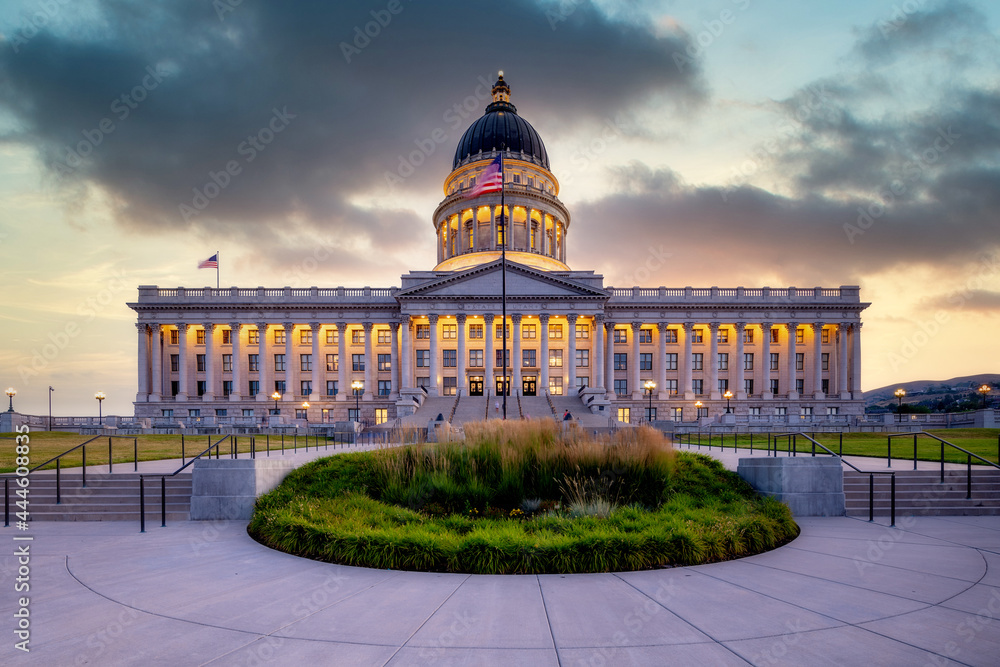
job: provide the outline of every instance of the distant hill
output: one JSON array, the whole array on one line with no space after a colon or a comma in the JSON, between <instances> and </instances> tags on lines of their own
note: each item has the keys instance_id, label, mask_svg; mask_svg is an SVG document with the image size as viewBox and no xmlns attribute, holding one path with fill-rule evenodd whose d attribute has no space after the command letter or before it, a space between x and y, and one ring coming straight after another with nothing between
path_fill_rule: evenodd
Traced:
<instances>
[{"instance_id":1,"label":"distant hill","mask_svg":"<svg viewBox=\"0 0 1000 667\"><path fill-rule=\"evenodd\" d=\"M929 380L905 382L890 385L871 390L864 393L865 402L869 405L889 400L896 401L894 394L896 389L901 388L905 389L907 393L904 403L922 401L949 394L966 394L970 391L974 391L983 384L989 384L995 388L1000 387L1000 374L985 373L969 376L958 377L946 380Z\"/></svg>"}]
</instances>

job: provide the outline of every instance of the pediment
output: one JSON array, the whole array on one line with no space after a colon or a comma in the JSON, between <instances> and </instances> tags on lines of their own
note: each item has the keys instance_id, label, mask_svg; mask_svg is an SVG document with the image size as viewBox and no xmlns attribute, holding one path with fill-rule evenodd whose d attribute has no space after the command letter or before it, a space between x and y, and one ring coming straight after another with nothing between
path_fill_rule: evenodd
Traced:
<instances>
[{"instance_id":1,"label":"pediment","mask_svg":"<svg viewBox=\"0 0 1000 667\"><path fill-rule=\"evenodd\" d=\"M395 297L403 299L409 298L418 299L432 298L441 299L456 299L495 298L500 296L502 288L502 270L500 260L442 277L398 292ZM506 291L509 299L564 299L568 298L607 299L609 293L561 276L557 276L523 265L508 261L506 271Z\"/></svg>"}]
</instances>

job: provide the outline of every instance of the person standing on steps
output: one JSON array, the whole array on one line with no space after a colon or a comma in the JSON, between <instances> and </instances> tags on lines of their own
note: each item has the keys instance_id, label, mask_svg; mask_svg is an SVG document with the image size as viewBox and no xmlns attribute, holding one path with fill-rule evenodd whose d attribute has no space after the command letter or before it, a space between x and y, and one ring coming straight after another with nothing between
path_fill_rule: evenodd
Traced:
<instances>
[{"instance_id":1,"label":"person standing on steps","mask_svg":"<svg viewBox=\"0 0 1000 667\"><path fill-rule=\"evenodd\" d=\"M500 404L499 400L495 400L495 412L497 416L499 416L500 410Z\"/></svg>"}]
</instances>

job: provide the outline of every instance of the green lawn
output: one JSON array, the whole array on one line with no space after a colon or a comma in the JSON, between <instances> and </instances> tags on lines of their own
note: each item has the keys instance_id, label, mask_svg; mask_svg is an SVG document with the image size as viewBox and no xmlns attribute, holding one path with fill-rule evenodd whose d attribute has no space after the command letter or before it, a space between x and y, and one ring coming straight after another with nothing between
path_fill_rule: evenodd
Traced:
<instances>
[{"instance_id":1,"label":"green lawn","mask_svg":"<svg viewBox=\"0 0 1000 667\"><path fill-rule=\"evenodd\" d=\"M968 428L928 431L935 435L994 463L998 463L998 441L1000 429L986 429ZM843 433L842 438L842 454L886 458L888 435L879 433ZM918 460L940 461L941 447L940 442L922 435L917 438L917 456ZM892 459L913 460L914 437L911 433L892 438ZM720 438L717 434L712 437L712 448L722 445L727 448L736 447L750 449L751 439L749 434L729 435ZM841 433L809 433L820 443L837 453L841 452ZM966 454L945 445L945 461L957 463L966 463ZM797 437L795 441L795 452L812 453L812 444L806 437ZM753 434L753 449L762 449L767 447L767 434ZM787 452L790 446L788 437L778 439L778 447L781 452ZM707 447L709 441L707 433L701 433L702 448ZM679 442L685 443L689 440L686 435L679 438ZM698 443L697 434L692 434L691 442ZM973 458L973 464L982 463Z\"/></svg>"}]
</instances>

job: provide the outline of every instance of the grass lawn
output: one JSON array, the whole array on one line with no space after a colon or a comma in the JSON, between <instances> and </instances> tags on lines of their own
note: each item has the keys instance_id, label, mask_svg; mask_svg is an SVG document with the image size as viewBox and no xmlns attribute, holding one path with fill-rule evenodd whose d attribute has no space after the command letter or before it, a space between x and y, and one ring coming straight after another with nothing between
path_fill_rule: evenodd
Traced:
<instances>
[{"instance_id":1,"label":"grass lawn","mask_svg":"<svg viewBox=\"0 0 1000 667\"><path fill-rule=\"evenodd\" d=\"M927 431L994 463L998 463L998 441L1000 429L966 428ZM887 458L887 434L877 433L843 433L842 438L843 455ZM917 438L917 458L921 460L940 461L941 444L937 441L922 435ZM913 460L913 435L908 434L892 438L892 459ZM733 448L735 439L736 447L749 449L751 444L750 434L732 435L728 434L721 438L717 434L712 437L713 448L721 444L727 448ZM819 442L833 451L839 453L841 444L841 433L809 433ZM966 463L966 454L945 445L945 461L956 463ZM795 444L796 452L812 453L812 443L804 437L798 437ZM767 445L767 434L753 434L753 449L764 449ZM779 438L778 448L782 452L789 451L789 438ZM701 442L704 448L708 443L708 433L702 433ZM692 443L698 443L697 434L692 434ZM973 457L973 464L983 464ZM686 434L680 442L688 442Z\"/></svg>"}]
</instances>

